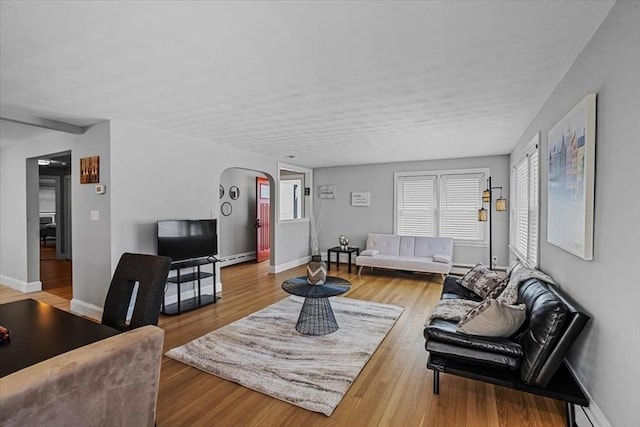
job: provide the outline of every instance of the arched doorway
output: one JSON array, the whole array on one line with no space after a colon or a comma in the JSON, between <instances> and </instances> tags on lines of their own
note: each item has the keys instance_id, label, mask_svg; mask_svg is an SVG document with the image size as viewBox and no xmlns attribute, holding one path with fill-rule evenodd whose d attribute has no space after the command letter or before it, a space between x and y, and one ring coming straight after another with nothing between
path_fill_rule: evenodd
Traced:
<instances>
[{"instance_id":1,"label":"arched doorway","mask_svg":"<svg viewBox=\"0 0 640 427\"><path fill-rule=\"evenodd\" d=\"M270 175L264 172L240 168L229 168L221 173L219 193L220 197L219 228L219 252L220 266L224 267L244 262L256 262L258 258L258 244L262 243L261 250L262 256L260 261L270 260L270 249L273 238L274 229L271 225L272 214L273 210L272 203L274 191L270 191L274 181ZM265 209L268 214L264 218Z\"/></svg>"}]
</instances>

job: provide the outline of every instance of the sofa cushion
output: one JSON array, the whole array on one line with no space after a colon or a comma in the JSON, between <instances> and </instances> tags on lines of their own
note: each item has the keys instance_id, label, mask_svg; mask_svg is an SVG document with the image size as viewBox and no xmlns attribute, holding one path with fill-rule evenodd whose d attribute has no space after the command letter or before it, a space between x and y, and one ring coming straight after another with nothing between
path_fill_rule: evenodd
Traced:
<instances>
[{"instance_id":1,"label":"sofa cushion","mask_svg":"<svg viewBox=\"0 0 640 427\"><path fill-rule=\"evenodd\" d=\"M445 342L434 340L427 340L425 346L426 350L433 356L441 356L467 362L472 362L475 364L487 366L493 368L505 368L514 371L520 366L520 357L475 348L465 347Z\"/></svg>"},{"instance_id":2,"label":"sofa cushion","mask_svg":"<svg viewBox=\"0 0 640 427\"><path fill-rule=\"evenodd\" d=\"M516 305L504 305L494 299L489 298L484 301L468 312L457 324L457 330L466 334L475 335L506 338L512 336L520 327L524 323L526 315L526 307L524 304Z\"/></svg>"},{"instance_id":3,"label":"sofa cushion","mask_svg":"<svg viewBox=\"0 0 640 427\"><path fill-rule=\"evenodd\" d=\"M424 328L424 337L428 340L435 340L470 348L518 357L523 356L523 347L518 343L509 339L498 337L472 336L458 332L456 323L440 319L434 319Z\"/></svg>"},{"instance_id":4,"label":"sofa cushion","mask_svg":"<svg viewBox=\"0 0 640 427\"><path fill-rule=\"evenodd\" d=\"M487 298L496 287L500 286L504 279L499 276L496 272L489 269L488 267L478 263L457 282L484 298Z\"/></svg>"},{"instance_id":5,"label":"sofa cushion","mask_svg":"<svg viewBox=\"0 0 640 427\"><path fill-rule=\"evenodd\" d=\"M414 257L415 241L415 237L411 236L400 236L399 251L398 255L406 257Z\"/></svg>"},{"instance_id":6,"label":"sofa cushion","mask_svg":"<svg viewBox=\"0 0 640 427\"><path fill-rule=\"evenodd\" d=\"M397 235L369 233L366 244L366 249L378 249L380 254L391 255L399 255L400 236Z\"/></svg>"}]
</instances>

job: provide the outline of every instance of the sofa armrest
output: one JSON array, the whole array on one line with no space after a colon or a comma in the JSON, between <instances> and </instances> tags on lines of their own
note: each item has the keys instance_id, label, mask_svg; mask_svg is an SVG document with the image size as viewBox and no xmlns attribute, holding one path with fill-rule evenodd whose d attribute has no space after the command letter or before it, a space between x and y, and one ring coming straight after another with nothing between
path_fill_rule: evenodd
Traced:
<instances>
[{"instance_id":1,"label":"sofa armrest","mask_svg":"<svg viewBox=\"0 0 640 427\"><path fill-rule=\"evenodd\" d=\"M87 426L116 425L154 426L164 337L164 331L156 326L145 326L84 346L8 375L0 379L0 426L50 425Z\"/></svg>"}]
</instances>

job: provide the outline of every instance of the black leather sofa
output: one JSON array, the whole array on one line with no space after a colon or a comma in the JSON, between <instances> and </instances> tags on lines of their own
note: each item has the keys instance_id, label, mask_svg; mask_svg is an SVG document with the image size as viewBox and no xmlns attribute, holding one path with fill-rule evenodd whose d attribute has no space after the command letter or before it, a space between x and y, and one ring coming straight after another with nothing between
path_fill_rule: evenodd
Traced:
<instances>
[{"instance_id":1,"label":"black leather sofa","mask_svg":"<svg viewBox=\"0 0 640 427\"><path fill-rule=\"evenodd\" d=\"M588 406L588 399L568 368L564 359L567 352L590 318L559 288L536 279L529 279L521 282L518 287L518 303L525 303L527 307L526 320L522 327L510 338L498 338L469 335L456 331L456 323L438 318L432 320L424 327L425 347L429 353L427 368L434 370L433 393L439 394L439 373L447 373L495 384L564 401L567 409L567 426L574 427L574 405ZM459 284L455 276L449 276L445 279L441 299L462 298L480 302L482 298Z\"/></svg>"}]
</instances>

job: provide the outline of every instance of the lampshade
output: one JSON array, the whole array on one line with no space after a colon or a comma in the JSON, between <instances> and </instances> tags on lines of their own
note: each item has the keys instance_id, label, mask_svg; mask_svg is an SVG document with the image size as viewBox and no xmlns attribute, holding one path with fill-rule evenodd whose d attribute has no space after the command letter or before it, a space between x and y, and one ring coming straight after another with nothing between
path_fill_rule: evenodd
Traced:
<instances>
[{"instance_id":1,"label":"lampshade","mask_svg":"<svg viewBox=\"0 0 640 427\"><path fill-rule=\"evenodd\" d=\"M482 208L478 210L478 221L484 222L488 221L488 211L483 206Z\"/></svg>"},{"instance_id":2,"label":"lampshade","mask_svg":"<svg viewBox=\"0 0 640 427\"><path fill-rule=\"evenodd\" d=\"M507 210L506 199L501 197L496 200L496 211L505 211Z\"/></svg>"},{"instance_id":3,"label":"lampshade","mask_svg":"<svg viewBox=\"0 0 640 427\"><path fill-rule=\"evenodd\" d=\"M483 191L482 196L482 202L485 203L490 203L491 199L491 191L488 189L487 189Z\"/></svg>"}]
</instances>

